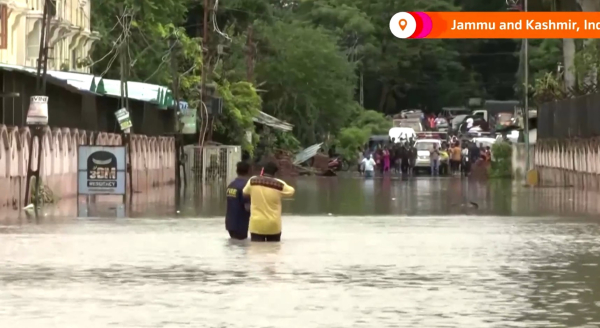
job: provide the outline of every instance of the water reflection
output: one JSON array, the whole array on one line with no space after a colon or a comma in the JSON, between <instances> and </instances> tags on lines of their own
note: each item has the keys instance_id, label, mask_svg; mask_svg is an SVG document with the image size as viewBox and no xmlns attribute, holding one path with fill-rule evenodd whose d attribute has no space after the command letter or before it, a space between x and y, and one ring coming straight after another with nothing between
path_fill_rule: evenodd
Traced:
<instances>
[{"instance_id":1,"label":"water reflection","mask_svg":"<svg viewBox=\"0 0 600 328\"><path fill-rule=\"evenodd\" d=\"M587 205L593 194L566 189L527 189L502 180L483 183L451 178L379 179L374 180L309 178L290 181L298 189L294 200L285 202L282 243L255 243L229 240L223 227L224 191L190 196L178 215L168 202L140 206L133 219L111 218L99 219L45 216L36 221L6 221L0 227L0 327L178 327L182 326L259 328L291 326L324 327L591 327L600 325L600 227L597 214L597 205ZM471 201L479 204L479 210L465 205Z\"/></svg>"},{"instance_id":2,"label":"water reflection","mask_svg":"<svg viewBox=\"0 0 600 328\"><path fill-rule=\"evenodd\" d=\"M310 177L288 180L296 189L295 199L284 202L284 212L307 215L454 215L499 215L503 216L520 215L528 216L565 215L600 215L600 203L595 200L600 194L594 192L571 189L547 188L527 188L506 180L493 180L482 182L458 178L435 178L423 177L407 179L392 177L365 180L360 178L329 178ZM223 216L225 200L224 192L220 186L210 192L201 195L191 194L187 196L181 210L183 216ZM476 210L469 206L470 202L477 203L480 207Z\"/></svg>"}]
</instances>

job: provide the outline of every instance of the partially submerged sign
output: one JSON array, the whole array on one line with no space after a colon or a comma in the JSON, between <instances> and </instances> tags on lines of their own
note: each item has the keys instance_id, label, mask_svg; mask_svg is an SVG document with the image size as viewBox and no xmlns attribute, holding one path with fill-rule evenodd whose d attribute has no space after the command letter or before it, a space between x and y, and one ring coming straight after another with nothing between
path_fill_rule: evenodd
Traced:
<instances>
[{"instance_id":1,"label":"partially submerged sign","mask_svg":"<svg viewBox=\"0 0 600 328\"><path fill-rule=\"evenodd\" d=\"M126 190L125 186L126 182L126 147L122 146L79 146L78 151L78 193L82 195L124 195Z\"/></svg>"},{"instance_id":2,"label":"partially submerged sign","mask_svg":"<svg viewBox=\"0 0 600 328\"><path fill-rule=\"evenodd\" d=\"M115 116L120 126L121 130L125 132L125 133L129 133L130 129L132 126L132 124L129 113L126 108L123 108L115 112Z\"/></svg>"},{"instance_id":3,"label":"partially submerged sign","mask_svg":"<svg viewBox=\"0 0 600 328\"><path fill-rule=\"evenodd\" d=\"M33 96L30 98L30 102L26 120L27 125L48 125L48 96Z\"/></svg>"}]
</instances>

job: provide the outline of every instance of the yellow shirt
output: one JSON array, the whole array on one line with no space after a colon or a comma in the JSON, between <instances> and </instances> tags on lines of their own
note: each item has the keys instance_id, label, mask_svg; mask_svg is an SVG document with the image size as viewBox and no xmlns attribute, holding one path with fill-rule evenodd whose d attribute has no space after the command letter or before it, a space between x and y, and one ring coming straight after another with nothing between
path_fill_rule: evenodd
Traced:
<instances>
[{"instance_id":1,"label":"yellow shirt","mask_svg":"<svg viewBox=\"0 0 600 328\"><path fill-rule=\"evenodd\" d=\"M256 176L249 179L243 190L243 195L249 195L251 200L249 229L250 233L266 235L273 235L281 233L281 214L282 210L281 201L281 197L292 197L295 192L294 188L288 185L283 181L275 178L263 176Z\"/></svg>"}]
</instances>

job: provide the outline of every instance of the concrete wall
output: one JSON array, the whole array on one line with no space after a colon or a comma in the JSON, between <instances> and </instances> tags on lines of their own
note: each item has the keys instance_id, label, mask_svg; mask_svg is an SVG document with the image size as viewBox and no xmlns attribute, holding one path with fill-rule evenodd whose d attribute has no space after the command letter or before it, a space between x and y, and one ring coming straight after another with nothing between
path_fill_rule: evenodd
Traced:
<instances>
[{"instance_id":1,"label":"concrete wall","mask_svg":"<svg viewBox=\"0 0 600 328\"><path fill-rule=\"evenodd\" d=\"M77 145L121 145L121 135L101 132L99 133L75 129L63 128L46 128L42 141L42 154L37 153L38 138L34 138L32 162L37 165L37 157L42 155L40 173L43 184L50 188L54 194L63 199L77 197ZM127 161L131 164L134 194L156 194L155 189L175 183L175 142L173 137L150 137L142 135L132 135L131 158ZM8 127L0 124L0 209L22 209L25 205L26 181L31 134L29 128Z\"/></svg>"},{"instance_id":2,"label":"concrete wall","mask_svg":"<svg viewBox=\"0 0 600 328\"><path fill-rule=\"evenodd\" d=\"M540 175L539 179L540 185L546 186L567 187L572 187L589 190L600 190L600 141L596 138L591 138L587 139L579 139L555 140L546 139L538 143L536 150L536 159L535 163Z\"/></svg>"},{"instance_id":3,"label":"concrete wall","mask_svg":"<svg viewBox=\"0 0 600 328\"><path fill-rule=\"evenodd\" d=\"M526 177L527 171L526 169L527 155L526 145L523 143L513 143L512 146L512 173L515 180L520 181L524 181ZM530 169L534 168L535 145L530 145Z\"/></svg>"}]
</instances>

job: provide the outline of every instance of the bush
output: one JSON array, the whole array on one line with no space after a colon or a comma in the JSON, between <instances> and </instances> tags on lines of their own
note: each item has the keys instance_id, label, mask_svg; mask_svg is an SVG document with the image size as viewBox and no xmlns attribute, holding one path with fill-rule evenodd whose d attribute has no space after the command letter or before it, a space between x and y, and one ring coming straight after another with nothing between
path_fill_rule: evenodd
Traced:
<instances>
[{"instance_id":1,"label":"bush","mask_svg":"<svg viewBox=\"0 0 600 328\"><path fill-rule=\"evenodd\" d=\"M510 143L504 142L496 142L492 147L492 161L489 174L489 178L512 178L512 147Z\"/></svg>"},{"instance_id":2,"label":"bush","mask_svg":"<svg viewBox=\"0 0 600 328\"><path fill-rule=\"evenodd\" d=\"M346 128L341 129L337 136L335 144L337 152L346 160L350 162L357 160L358 150L363 148L368 141L371 135L388 134L389 130L392 126L392 121L387 118L381 113L371 110L365 110L361 108L356 114L356 116L351 120Z\"/></svg>"},{"instance_id":3,"label":"bush","mask_svg":"<svg viewBox=\"0 0 600 328\"><path fill-rule=\"evenodd\" d=\"M367 141L368 141L371 133L370 129L355 127L343 128L338 135L337 140L337 146L336 148L340 154L345 160L350 161L357 160L357 155L359 148L362 149Z\"/></svg>"}]
</instances>

